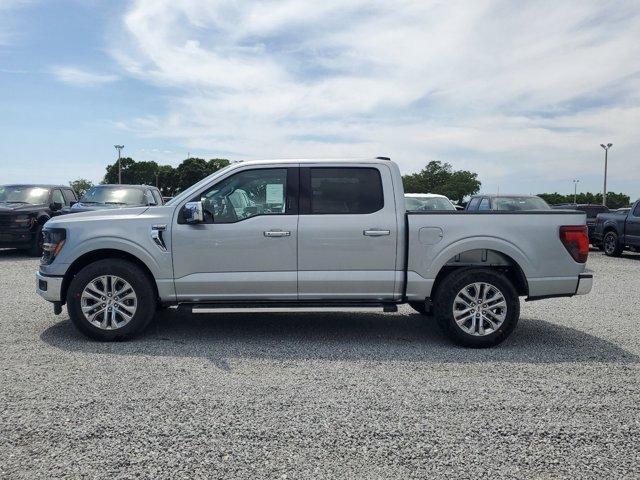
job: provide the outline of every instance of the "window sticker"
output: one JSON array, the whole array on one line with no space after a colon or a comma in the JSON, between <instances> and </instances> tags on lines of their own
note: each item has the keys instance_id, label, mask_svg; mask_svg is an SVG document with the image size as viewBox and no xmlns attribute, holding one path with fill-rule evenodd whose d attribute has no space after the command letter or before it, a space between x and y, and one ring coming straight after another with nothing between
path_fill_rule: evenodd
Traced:
<instances>
[{"instance_id":1,"label":"window sticker","mask_svg":"<svg viewBox=\"0 0 640 480\"><path fill-rule=\"evenodd\" d=\"M284 184L266 184L266 204L284 204Z\"/></svg>"}]
</instances>

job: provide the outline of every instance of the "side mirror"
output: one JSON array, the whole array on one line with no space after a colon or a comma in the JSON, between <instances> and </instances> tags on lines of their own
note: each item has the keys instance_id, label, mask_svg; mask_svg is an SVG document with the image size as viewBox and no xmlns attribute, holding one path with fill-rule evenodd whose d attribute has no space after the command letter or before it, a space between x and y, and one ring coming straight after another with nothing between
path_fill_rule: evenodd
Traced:
<instances>
[{"instance_id":1,"label":"side mirror","mask_svg":"<svg viewBox=\"0 0 640 480\"><path fill-rule=\"evenodd\" d=\"M50 210L55 211L61 210L62 208L62 204L58 202L52 202L50 205Z\"/></svg>"},{"instance_id":2,"label":"side mirror","mask_svg":"<svg viewBox=\"0 0 640 480\"><path fill-rule=\"evenodd\" d=\"M204 220L203 207L202 202L199 201L195 202L187 202L183 208L183 217L186 223L193 224L202 223Z\"/></svg>"},{"instance_id":3,"label":"side mirror","mask_svg":"<svg viewBox=\"0 0 640 480\"><path fill-rule=\"evenodd\" d=\"M72 207L77 203L79 202L76 201L71 201L70 203L70 207Z\"/></svg>"}]
</instances>

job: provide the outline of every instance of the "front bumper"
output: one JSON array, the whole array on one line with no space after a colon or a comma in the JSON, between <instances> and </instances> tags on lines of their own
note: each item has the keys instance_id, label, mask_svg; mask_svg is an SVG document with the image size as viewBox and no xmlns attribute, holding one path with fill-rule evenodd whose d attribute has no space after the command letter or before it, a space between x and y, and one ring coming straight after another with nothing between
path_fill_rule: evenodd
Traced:
<instances>
[{"instance_id":1,"label":"front bumper","mask_svg":"<svg viewBox=\"0 0 640 480\"><path fill-rule=\"evenodd\" d=\"M62 302L62 287L63 277L59 276L48 276L44 275L39 272L36 272L36 290L38 294L46 300L52 302Z\"/></svg>"},{"instance_id":2,"label":"front bumper","mask_svg":"<svg viewBox=\"0 0 640 480\"><path fill-rule=\"evenodd\" d=\"M591 291L593 283L593 275L589 273L584 273L579 275L578 284L576 290L575 295L583 295L587 294Z\"/></svg>"},{"instance_id":3,"label":"front bumper","mask_svg":"<svg viewBox=\"0 0 640 480\"><path fill-rule=\"evenodd\" d=\"M0 247L13 248L18 247L27 246L33 242L34 237L34 233L29 230L17 229L8 229L0 231Z\"/></svg>"}]
</instances>

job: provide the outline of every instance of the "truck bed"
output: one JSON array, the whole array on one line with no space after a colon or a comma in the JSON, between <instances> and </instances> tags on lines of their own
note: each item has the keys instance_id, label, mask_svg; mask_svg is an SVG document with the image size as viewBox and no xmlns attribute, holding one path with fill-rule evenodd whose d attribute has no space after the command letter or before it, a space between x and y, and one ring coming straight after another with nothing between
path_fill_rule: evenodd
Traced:
<instances>
[{"instance_id":1,"label":"truck bed","mask_svg":"<svg viewBox=\"0 0 640 480\"><path fill-rule=\"evenodd\" d=\"M407 230L406 241L406 296L408 300L420 301L430 297L438 273L443 267L464 265L517 267L525 278L528 298L552 296L571 295L576 292L579 276L585 269L585 265L575 261L561 242L559 232L561 226L586 225L586 214L574 211L550 210L546 211L515 212L407 212L405 226Z\"/></svg>"}]
</instances>

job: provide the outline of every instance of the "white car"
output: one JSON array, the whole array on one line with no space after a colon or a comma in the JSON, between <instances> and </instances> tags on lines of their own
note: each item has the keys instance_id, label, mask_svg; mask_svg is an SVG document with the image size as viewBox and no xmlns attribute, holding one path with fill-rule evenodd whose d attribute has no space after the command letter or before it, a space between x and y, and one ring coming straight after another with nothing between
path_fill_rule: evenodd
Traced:
<instances>
[{"instance_id":1,"label":"white car","mask_svg":"<svg viewBox=\"0 0 640 480\"><path fill-rule=\"evenodd\" d=\"M404 195L405 199L405 206L407 211L432 211L436 210L453 211L458 210L450 199L443 195L428 193L420 194L422 193L407 193Z\"/></svg>"}]
</instances>

